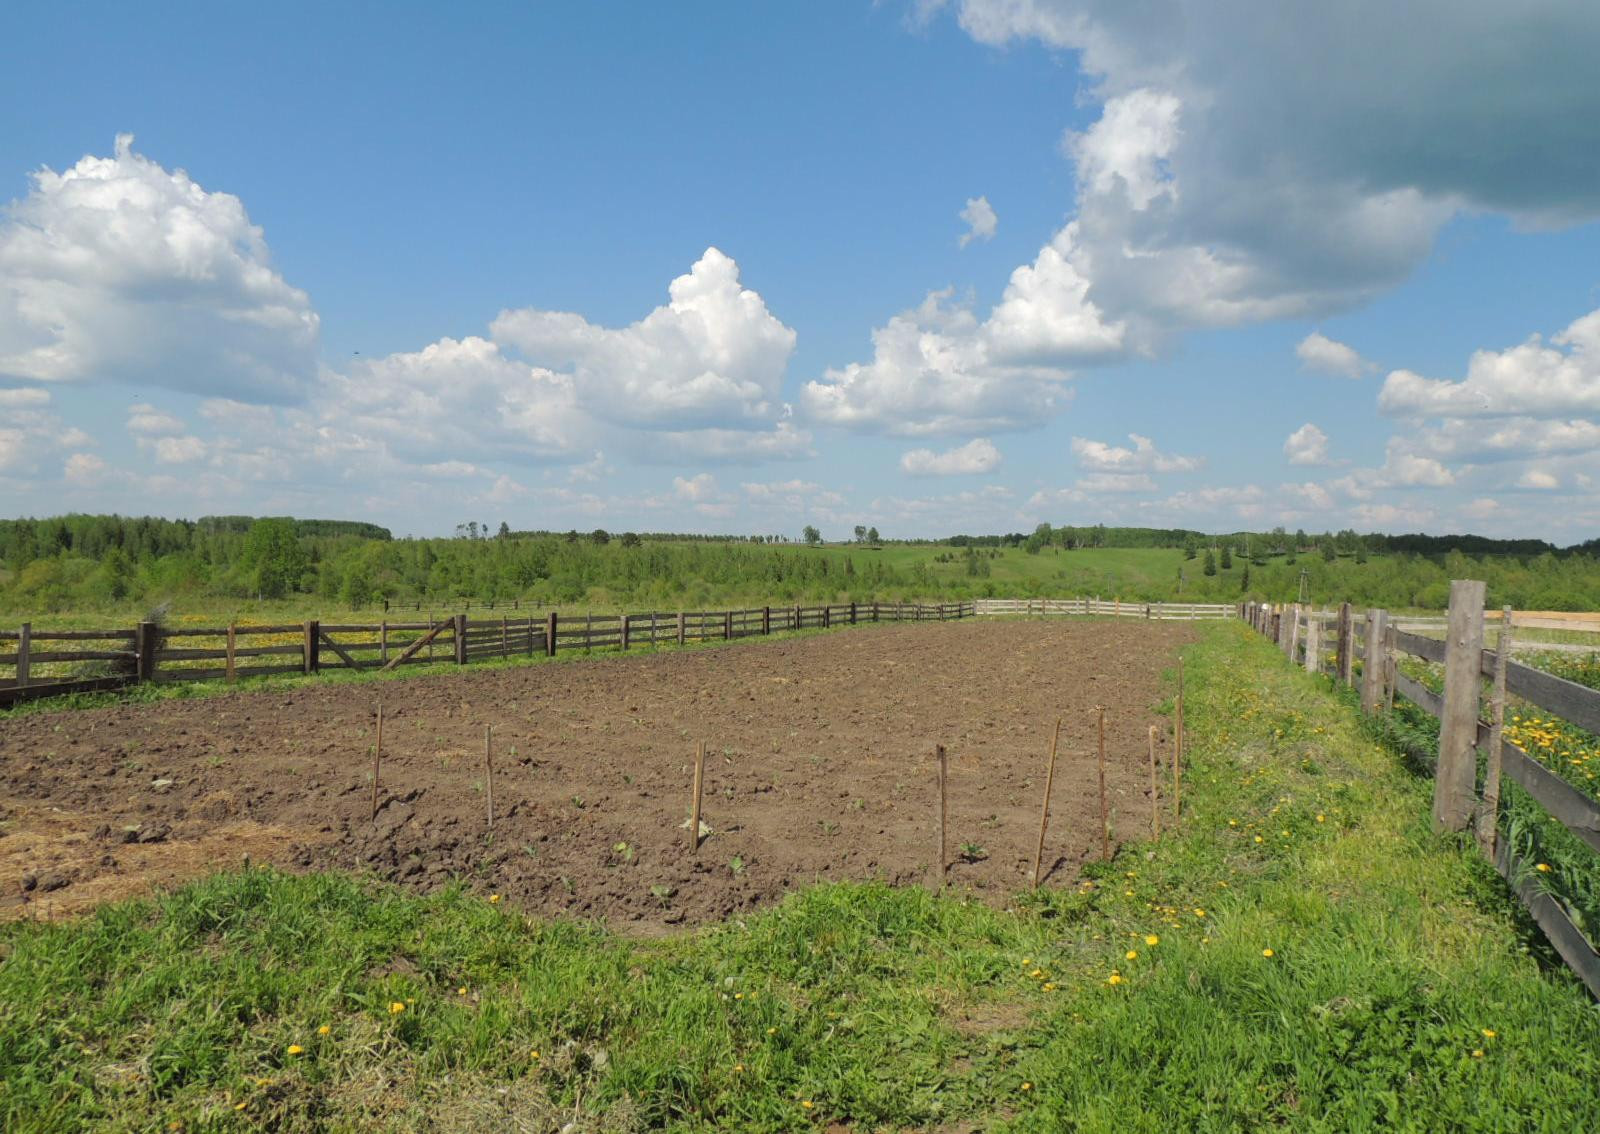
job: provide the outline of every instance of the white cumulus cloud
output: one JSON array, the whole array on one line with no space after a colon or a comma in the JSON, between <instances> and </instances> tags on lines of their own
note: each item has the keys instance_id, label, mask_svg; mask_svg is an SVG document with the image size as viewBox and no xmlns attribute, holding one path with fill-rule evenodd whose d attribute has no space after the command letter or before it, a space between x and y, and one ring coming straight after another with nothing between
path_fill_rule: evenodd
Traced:
<instances>
[{"instance_id":1,"label":"white cumulus cloud","mask_svg":"<svg viewBox=\"0 0 1600 1134\"><path fill-rule=\"evenodd\" d=\"M182 170L169 170L133 151L130 135L118 136L113 157L86 156L64 173L45 169L33 174L31 191L0 220L0 376L47 382L78 382L103 379L272 402L291 402L303 397L315 375L319 322L306 293L288 284L273 267L265 239L235 195L205 190Z\"/></svg>"},{"instance_id":2,"label":"white cumulus cloud","mask_svg":"<svg viewBox=\"0 0 1600 1134\"><path fill-rule=\"evenodd\" d=\"M1313 423L1306 423L1289 435L1283 447L1290 464L1310 466L1328 465L1329 461L1328 452L1328 439L1325 433Z\"/></svg>"},{"instance_id":3,"label":"white cumulus cloud","mask_svg":"<svg viewBox=\"0 0 1600 1134\"><path fill-rule=\"evenodd\" d=\"M1133 447L1116 446L1105 442L1079 437L1072 438L1071 449L1084 469L1110 473L1164 473L1193 471L1204 466L1204 459L1199 457L1162 453L1150 438L1136 434L1128 434Z\"/></svg>"},{"instance_id":4,"label":"white cumulus cloud","mask_svg":"<svg viewBox=\"0 0 1600 1134\"><path fill-rule=\"evenodd\" d=\"M900 461L902 470L914 476L938 476L989 473L999 466L1002 459L1000 452L989 439L979 438L944 452L936 452L930 449L914 449L903 454Z\"/></svg>"},{"instance_id":5,"label":"white cumulus cloud","mask_svg":"<svg viewBox=\"0 0 1600 1134\"><path fill-rule=\"evenodd\" d=\"M959 216L968 226L968 231L959 238L959 246L963 248L975 240L986 241L992 239L997 230L998 217L995 211L984 195L976 198L969 198Z\"/></svg>"},{"instance_id":6,"label":"white cumulus cloud","mask_svg":"<svg viewBox=\"0 0 1600 1134\"><path fill-rule=\"evenodd\" d=\"M1328 375L1359 380L1377 368L1351 347L1314 331L1297 345L1296 354L1306 368Z\"/></svg>"}]
</instances>

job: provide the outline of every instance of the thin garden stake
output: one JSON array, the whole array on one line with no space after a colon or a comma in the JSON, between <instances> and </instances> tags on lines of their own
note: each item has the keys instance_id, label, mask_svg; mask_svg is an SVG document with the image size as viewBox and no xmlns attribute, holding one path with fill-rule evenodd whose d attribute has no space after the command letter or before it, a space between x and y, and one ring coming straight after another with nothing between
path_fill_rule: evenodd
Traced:
<instances>
[{"instance_id":1,"label":"thin garden stake","mask_svg":"<svg viewBox=\"0 0 1600 1134\"><path fill-rule=\"evenodd\" d=\"M484 756L486 776L486 787L487 821L488 831L492 834L494 816L493 797L492 735L492 726L486 724L484 736Z\"/></svg>"},{"instance_id":2,"label":"thin garden stake","mask_svg":"<svg viewBox=\"0 0 1600 1134\"><path fill-rule=\"evenodd\" d=\"M1050 747L1049 760L1041 808L1040 826L1033 875L1035 888L1042 883L1041 869L1042 858L1050 807L1050 800L1057 757L1058 744L1062 720L1058 717L1055 726Z\"/></svg>"},{"instance_id":3,"label":"thin garden stake","mask_svg":"<svg viewBox=\"0 0 1600 1134\"><path fill-rule=\"evenodd\" d=\"M697 853L700 842L700 831L705 753L705 744L703 740L698 742L693 770L692 797L690 821L690 830L691 852Z\"/></svg>"},{"instance_id":4,"label":"thin garden stake","mask_svg":"<svg viewBox=\"0 0 1600 1134\"><path fill-rule=\"evenodd\" d=\"M378 805L383 731L383 708L381 701L377 704L376 715L376 742L374 750L373 777L373 782L371 804L371 819L375 820Z\"/></svg>"},{"instance_id":5,"label":"thin garden stake","mask_svg":"<svg viewBox=\"0 0 1600 1134\"><path fill-rule=\"evenodd\" d=\"M1173 816L1175 823L1179 817L1181 801L1181 782L1185 735L1184 724L1184 671L1183 660L1181 655L1178 660L1178 689L1175 706L1175 736L1172 762L1173 784Z\"/></svg>"},{"instance_id":6,"label":"thin garden stake","mask_svg":"<svg viewBox=\"0 0 1600 1134\"><path fill-rule=\"evenodd\" d=\"M941 887L945 876L948 859L947 850L947 759L945 746L936 744L936 756L938 768L939 808L939 875Z\"/></svg>"},{"instance_id":7,"label":"thin garden stake","mask_svg":"<svg viewBox=\"0 0 1600 1134\"><path fill-rule=\"evenodd\" d=\"M1152 839L1159 839L1161 831L1160 822L1159 787L1156 751L1156 727L1152 725L1148 729L1148 744L1151 793Z\"/></svg>"},{"instance_id":8,"label":"thin garden stake","mask_svg":"<svg viewBox=\"0 0 1600 1134\"><path fill-rule=\"evenodd\" d=\"M1502 623L1494 662L1491 724L1486 774L1478 832L1480 845L1490 861L1495 861L1498 833L1498 809L1502 768L1503 736L1507 667L1512 644L1513 612L1508 604L1502 611Z\"/></svg>"},{"instance_id":9,"label":"thin garden stake","mask_svg":"<svg viewBox=\"0 0 1600 1134\"><path fill-rule=\"evenodd\" d=\"M1105 708L1097 705L1098 719L1098 766L1099 796L1103 858L1107 862L1111 859L1110 839L1110 830L1105 775L1106 764L1105 745Z\"/></svg>"}]
</instances>

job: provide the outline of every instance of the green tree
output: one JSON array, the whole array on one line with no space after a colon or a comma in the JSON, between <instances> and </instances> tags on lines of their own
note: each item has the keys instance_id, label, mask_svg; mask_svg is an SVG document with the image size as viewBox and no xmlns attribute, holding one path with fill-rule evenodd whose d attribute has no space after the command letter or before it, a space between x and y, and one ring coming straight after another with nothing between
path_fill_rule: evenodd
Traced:
<instances>
[{"instance_id":1,"label":"green tree","mask_svg":"<svg viewBox=\"0 0 1600 1134\"><path fill-rule=\"evenodd\" d=\"M1221 548L1220 565L1223 570L1229 570L1232 566L1232 557L1231 548L1229 544L1224 543Z\"/></svg>"},{"instance_id":2,"label":"green tree","mask_svg":"<svg viewBox=\"0 0 1600 1134\"><path fill-rule=\"evenodd\" d=\"M869 527L866 538L868 542L875 545L881 542L880 536L877 527Z\"/></svg>"},{"instance_id":3,"label":"green tree","mask_svg":"<svg viewBox=\"0 0 1600 1134\"><path fill-rule=\"evenodd\" d=\"M299 588L309 562L308 556L295 534L294 520L287 517L271 517L255 520L247 534L242 563L255 591L265 598L280 598Z\"/></svg>"},{"instance_id":4,"label":"green tree","mask_svg":"<svg viewBox=\"0 0 1600 1134\"><path fill-rule=\"evenodd\" d=\"M1216 560L1211 549L1207 548L1205 552L1203 563L1203 574L1207 576L1215 576L1217 573L1217 567Z\"/></svg>"},{"instance_id":5,"label":"green tree","mask_svg":"<svg viewBox=\"0 0 1600 1134\"><path fill-rule=\"evenodd\" d=\"M821 534L819 530L816 526L807 524L803 529L803 538L806 544L810 546L815 546L821 542Z\"/></svg>"},{"instance_id":6,"label":"green tree","mask_svg":"<svg viewBox=\"0 0 1600 1134\"><path fill-rule=\"evenodd\" d=\"M1250 568L1249 563L1246 563L1241 579L1241 593L1248 593L1250 585Z\"/></svg>"},{"instance_id":7,"label":"green tree","mask_svg":"<svg viewBox=\"0 0 1600 1134\"><path fill-rule=\"evenodd\" d=\"M1331 538L1325 538L1321 545L1321 555L1325 563L1332 563L1336 560L1337 554L1335 547Z\"/></svg>"}]
</instances>

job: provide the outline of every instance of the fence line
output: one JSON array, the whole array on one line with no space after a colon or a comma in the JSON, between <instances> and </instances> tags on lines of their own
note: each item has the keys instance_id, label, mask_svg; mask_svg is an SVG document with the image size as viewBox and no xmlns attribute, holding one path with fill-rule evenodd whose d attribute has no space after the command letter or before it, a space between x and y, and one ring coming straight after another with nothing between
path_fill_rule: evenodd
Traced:
<instances>
[{"instance_id":1,"label":"fence line","mask_svg":"<svg viewBox=\"0 0 1600 1134\"><path fill-rule=\"evenodd\" d=\"M1418 621L1377 609L1356 613L1348 603L1326 613L1300 604L1242 603L1239 618L1279 645L1291 663L1354 686L1356 660L1361 660L1360 684L1362 709L1371 714L1391 705L1397 694L1441 721L1433 808L1436 829L1460 831L1475 825L1480 845L1567 965L1600 1000L1600 955L1563 906L1540 888L1498 829L1498 775L1504 774L1589 849L1600 852L1600 803L1573 787L1502 735L1500 728L1507 693L1590 732L1600 734L1600 691L1549 674L1484 648L1483 582L1454 581L1446 637L1440 640L1398 628ZM1405 654L1445 666L1444 694L1438 694L1397 669L1398 658ZM1493 684L1490 723L1480 719L1484 677L1495 678L1498 665L1503 676ZM1478 779L1478 755L1487 756L1489 772L1480 794ZM1324 626L1332 629L1332 654L1318 644ZM1510 628L1522 626L1514 611Z\"/></svg>"},{"instance_id":2,"label":"fence line","mask_svg":"<svg viewBox=\"0 0 1600 1134\"><path fill-rule=\"evenodd\" d=\"M459 664L510 657L552 656L561 651L639 648L713 640L731 640L801 629L825 629L867 622L937 621L999 615L1105 615L1154 619L1208 619L1234 616L1231 604L1136 603L1085 597L1070 599L992 599L936 604L888 602L766 606L717 611L562 614L558 611L502 613L499 617L471 618L464 612L424 620L341 623L312 620L295 624L164 628L152 622L117 630L38 631L25 623L16 631L0 631L0 666L15 667L12 680L0 679L0 707L36 697L111 689L144 682L202 681L339 670L386 669L450 659ZM90 674L61 669L88 665L97 672ZM37 671L40 665L55 670L47 676Z\"/></svg>"}]
</instances>

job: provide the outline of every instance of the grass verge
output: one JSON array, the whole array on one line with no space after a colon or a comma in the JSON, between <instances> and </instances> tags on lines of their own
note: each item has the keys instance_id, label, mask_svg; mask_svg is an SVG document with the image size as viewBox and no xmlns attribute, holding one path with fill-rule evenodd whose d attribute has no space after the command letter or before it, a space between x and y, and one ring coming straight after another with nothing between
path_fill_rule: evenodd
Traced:
<instances>
[{"instance_id":1,"label":"grass verge","mask_svg":"<svg viewBox=\"0 0 1600 1134\"><path fill-rule=\"evenodd\" d=\"M343 876L237 872L61 925L12 924L0 931L0 1127L9 1131L102 1129L801 1130L1119 1130L1594 1129L1600 1126L1600 1017L1576 981L1542 962L1496 878L1464 845L1429 833L1426 788L1372 741L1353 710L1238 625L1222 624L1188 649L1190 764L1182 826L1157 844L1132 843L1084 880L1021 898L1011 911L884 886L817 886L758 916L662 941L632 941L575 923L539 922L459 890L425 898Z\"/></svg>"}]
</instances>

